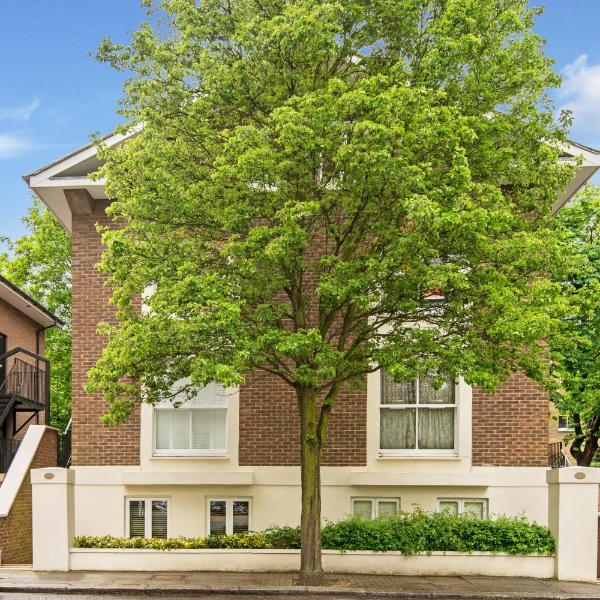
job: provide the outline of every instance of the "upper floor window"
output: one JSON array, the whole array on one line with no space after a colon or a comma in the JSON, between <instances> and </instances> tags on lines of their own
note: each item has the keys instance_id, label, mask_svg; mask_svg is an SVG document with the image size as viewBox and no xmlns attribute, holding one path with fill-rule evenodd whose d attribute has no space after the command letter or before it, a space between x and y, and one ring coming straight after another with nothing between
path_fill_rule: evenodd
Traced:
<instances>
[{"instance_id":1,"label":"upper floor window","mask_svg":"<svg viewBox=\"0 0 600 600\"><path fill-rule=\"evenodd\" d=\"M380 449L387 454L454 454L456 449L457 407L456 401L455 382L449 379L438 390L434 387L432 377L420 377L414 381L396 383L386 371L381 369L380 421Z\"/></svg>"},{"instance_id":2,"label":"upper floor window","mask_svg":"<svg viewBox=\"0 0 600 600\"><path fill-rule=\"evenodd\" d=\"M154 455L217 455L224 454L226 450L226 435L227 399L226 390L221 384L213 383L208 386L199 390L196 396L176 408L168 400L155 405L154 432Z\"/></svg>"},{"instance_id":3,"label":"upper floor window","mask_svg":"<svg viewBox=\"0 0 600 600\"><path fill-rule=\"evenodd\" d=\"M558 418L558 430L561 431L573 431L573 424L568 417L563 415L559 415Z\"/></svg>"}]
</instances>

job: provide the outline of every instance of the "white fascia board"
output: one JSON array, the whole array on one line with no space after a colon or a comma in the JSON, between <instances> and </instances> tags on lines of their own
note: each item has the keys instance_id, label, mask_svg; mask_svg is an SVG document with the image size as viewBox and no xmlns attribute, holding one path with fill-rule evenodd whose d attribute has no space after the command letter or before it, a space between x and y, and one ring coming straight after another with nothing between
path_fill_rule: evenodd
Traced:
<instances>
[{"instance_id":1,"label":"white fascia board","mask_svg":"<svg viewBox=\"0 0 600 600\"><path fill-rule=\"evenodd\" d=\"M14 291L11 287L0 281L0 298L15 308L24 315L40 325L44 327L49 327L56 325L56 321L45 312L21 295Z\"/></svg>"}]
</instances>

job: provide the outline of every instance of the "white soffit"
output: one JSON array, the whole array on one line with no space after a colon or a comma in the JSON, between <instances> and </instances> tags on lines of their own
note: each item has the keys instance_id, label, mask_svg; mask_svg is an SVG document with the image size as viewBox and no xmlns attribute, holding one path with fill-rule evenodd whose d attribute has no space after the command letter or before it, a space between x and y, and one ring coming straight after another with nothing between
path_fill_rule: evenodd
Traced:
<instances>
[{"instance_id":1,"label":"white soffit","mask_svg":"<svg viewBox=\"0 0 600 600\"><path fill-rule=\"evenodd\" d=\"M70 231L72 226L71 214L64 191L66 189L86 189L94 200L106 199L104 180L92 180L89 176L101 166L101 162L98 158L96 146L91 143L23 177L30 188L55 215L65 228ZM111 134L103 138L103 143L108 146L116 146L137 133L138 129L134 129L126 134Z\"/></svg>"},{"instance_id":2,"label":"white soffit","mask_svg":"<svg viewBox=\"0 0 600 600\"><path fill-rule=\"evenodd\" d=\"M63 322L36 302L26 294L4 278L0 276L0 298L29 318L43 327L50 327L57 324L62 326Z\"/></svg>"}]
</instances>

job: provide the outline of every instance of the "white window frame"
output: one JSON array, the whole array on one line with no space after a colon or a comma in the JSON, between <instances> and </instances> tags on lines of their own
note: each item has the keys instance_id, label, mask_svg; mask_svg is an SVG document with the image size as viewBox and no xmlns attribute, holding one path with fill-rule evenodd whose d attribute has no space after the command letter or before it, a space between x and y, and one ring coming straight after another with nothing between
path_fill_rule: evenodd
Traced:
<instances>
[{"instance_id":1,"label":"white window frame","mask_svg":"<svg viewBox=\"0 0 600 600\"><path fill-rule=\"evenodd\" d=\"M153 456L160 457L227 457L228 449L228 417L230 408L228 388L225 388L225 407L207 406L193 406L187 407L183 406L176 408L171 404L158 404L154 405L153 410L152 442L152 452ZM189 413L189 418L190 440L192 439L193 429L193 422L192 411L225 411L225 448L221 449L157 449L156 445L157 425L157 420L156 416L158 411L180 411Z\"/></svg>"},{"instance_id":2,"label":"white window frame","mask_svg":"<svg viewBox=\"0 0 600 600\"><path fill-rule=\"evenodd\" d=\"M226 502L226 518L225 522L226 526L226 535L233 535L233 502L248 502L248 532L252 531L253 500L249 497L224 497L206 497L206 534L207 536L211 535L210 522L211 517L210 510L210 506L211 502Z\"/></svg>"},{"instance_id":3,"label":"white window frame","mask_svg":"<svg viewBox=\"0 0 600 600\"><path fill-rule=\"evenodd\" d=\"M380 382L378 423L379 427L378 439L379 453L380 456L402 457L410 457L412 456L423 457L429 456L436 457L442 456L447 457L458 457L460 405L459 404L459 386L457 381L454 381L454 404L419 404L420 392L420 378L416 378L416 400L415 404L382 404L382 390L381 383L383 375L383 371L379 370L379 379ZM455 412L454 419L454 449L418 449L419 408L443 409L453 407ZM411 449L381 449L381 414L382 410L405 410L407 409L416 409L416 418L415 427L417 448Z\"/></svg>"},{"instance_id":4,"label":"white window frame","mask_svg":"<svg viewBox=\"0 0 600 600\"><path fill-rule=\"evenodd\" d=\"M171 497L157 497L135 496L125 496L125 537L130 538L130 502L135 501L140 501L145 502L145 509L144 513L145 523L144 522L145 534L143 538L152 539L152 502L167 502L167 540L171 535Z\"/></svg>"},{"instance_id":5,"label":"white window frame","mask_svg":"<svg viewBox=\"0 0 600 600\"><path fill-rule=\"evenodd\" d=\"M396 502L396 510L398 514L401 509L401 499L398 497L351 497L351 515L355 518L355 514L354 507L356 502L362 502L371 501L371 520L376 519L379 515L379 502Z\"/></svg>"},{"instance_id":6,"label":"white window frame","mask_svg":"<svg viewBox=\"0 0 600 600\"><path fill-rule=\"evenodd\" d=\"M458 502L458 515L465 514L464 505L467 502L481 502L483 505L483 514L482 519L487 519L489 515L489 498L470 498L464 497L460 498L452 497L442 497L437 499L438 503L438 511L441 512L441 508L440 506L442 502Z\"/></svg>"}]
</instances>

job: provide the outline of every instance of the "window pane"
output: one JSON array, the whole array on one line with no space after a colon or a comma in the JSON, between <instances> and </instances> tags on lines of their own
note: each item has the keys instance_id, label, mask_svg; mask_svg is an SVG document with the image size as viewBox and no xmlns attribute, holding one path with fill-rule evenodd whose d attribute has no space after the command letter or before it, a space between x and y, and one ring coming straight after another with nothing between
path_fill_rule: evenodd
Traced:
<instances>
[{"instance_id":1,"label":"window pane","mask_svg":"<svg viewBox=\"0 0 600 600\"><path fill-rule=\"evenodd\" d=\"M447 512L454 515L458 514L458 501L441 501L439 504L440 512Z\"/></svg>"},{"instance_id":2,"label":"window pane","mask_svg":"<svg viewBox=\"0 0 600 600\"><path fill-rule=\"evenodd\" d=\"M366 520L372 520L372 500L355 500L353 503L353 512L354 516Z\"/></svg>"},{"instance_id":3,"label":"window pane","mask_svg":"<svg viewBox=\"0 0 600 600\"><path fill-rule=\"evenodd\" d=\"M145 500L131 500L129 503L129 534L131 538L140 537L145 537Z\"/></svg>"},{"instance_id":4,"label":"window pane","mask_svg":"<svg viewBox=\"0 0 600 600\"><path fill-rule=\"evenodd\" d=\"M441 388L436 390L433 385L433 379L430 377L421 377L419 383L419 404L455 404L455 386L453 381L449 380L444 383Z\"/></svg>"},{"instance_id":5,"label":"window pane","mask_svg":"<svg viewBox=\"0 0 600 600\"><path fill-rule=\"evenodd\" d=\"M226 501L210 501L210 529L209 533L212 535L226 535Z\"/></svg>"},{"instance_id":6,"label":"window pane","mask_svg":"<svg viewBox=\"0 0 600 600\"><path fill-rule=\"evenodd\" d=\"M558 425L559 429L568 429L569 427L568 418L565 416L559 416L558 419Z\"/></svg>"},{"instance_id":7,"label":"window pane","mask_svg":"<svg viewBox=\"0 0 600 600\"><path fill-rule=\"evenodd\" d=\"M432 409L423 408L419 410L419 449L454 449L455 433L455 408ZM403 411L393 411L396 412L405 412Z\"/></svg>"},{"instance_id":8,"label":"window pane","mask_svg":"<svg viewBox=\"0 0 600 600\"><path fill-rule=\"evenodd\" d=\"M395 382L391 376L383 369L381 369L381 404L416 404L416 382Z\"/></svg>"},{"instance_id":9,"label":"window pane","mask_svg":"<svg viewBox=\"0 0 600 600\"><path fill-rule=\"evenodd\" d=\"M464 513L472 514L476 516L481 519L484 519L485 513L484 502L480 501L470 501L464 500Z\"/></svg>"},{"instance_id":10,"label":"window pane","mask_svg":"<svg viewBox=\"0 0 600 600\"><path fill-rule=\"evenodd\" d=\"M152 537L156 538L167 539L167 501L152 501Z\"/></svg>"},{"instance_id":11,"label":"window pane","mask_svg":"<svg viewBox=\"0 0 600 600\"><path fill-rule=\"evenodd\" d=\"M219 410L213 412L213 424L214 428L213 441L213 449L220 450L226 450L226 410Z\"/></svg>"},{"instance_id":12,"label":"window pane","mask_svg":"<svg viewBox=\"0 0 600 600\"><path fill-rule=\"evenodd\" d=\"M190 410L173 409L173 449L190 449Z\"/></svg>"},{"instance_id":13,"label":"window pane","mask_svg":"<svg viewBox=\"0 0 600 600\"><path fill-rule=\"evenodd\" d=\"M211 411L199 410L194 410L192 413L192 449L211 449L211 435L210 437L212 415Z\"/></svg>"},{"instance_id":14,"label":"window pane","mask_svg":"<svg viewBox=\"0 0 600 600\"><path fill-rule=\"evenodd\" d=\"M416 435L415 437L416 421L416 409L380 409L380 441L381 449L415 449Z\"/></svg>"},{"instance_id":15,"label":"window pane","mask_svg":"<svg viewBox=\"0 0 600 600\"><path fill-rule=\"evenodd\" d=\"M157 450L167 449L171 448L172 413L172 411L162 410L155 410L156 434L155 446Z\"/></svg>"},{"instance_id":16,"label":"window pane","mask_svg":"<svg viewBox=\"0 0 600 600\"><path fill-rule=\"evenodd\" d=\"M392 516L398 513L397 501L382 501L384 500L378 502L378 516Z\"/></svg>"},{"instance_id":17,"label":"window pane","mask_svg":"<svg viewBox=\"0 0 600 600\"><path fill-rule=\"evenodd\" d=\"M233 501L233 533L244 533L249 531L249 501Z\"/></svg>"}]
</instances>

